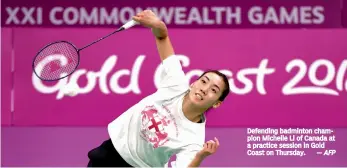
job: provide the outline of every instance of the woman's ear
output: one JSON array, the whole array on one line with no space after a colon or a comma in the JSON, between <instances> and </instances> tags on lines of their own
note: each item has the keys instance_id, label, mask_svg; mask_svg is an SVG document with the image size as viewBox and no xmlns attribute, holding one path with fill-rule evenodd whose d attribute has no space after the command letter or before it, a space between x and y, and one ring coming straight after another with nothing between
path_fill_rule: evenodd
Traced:
<instances>
[{"instance_id":1,"label":"woman's ear","mask_svg":"<svg viewBox=\"0 0 347 168\"><path fill-rule=\"evenodd\" d=\"M218 108L221 104L222 102L221 101L217 101L214 105L213 103L213 108Z\"/></svg>"}]
</instances>

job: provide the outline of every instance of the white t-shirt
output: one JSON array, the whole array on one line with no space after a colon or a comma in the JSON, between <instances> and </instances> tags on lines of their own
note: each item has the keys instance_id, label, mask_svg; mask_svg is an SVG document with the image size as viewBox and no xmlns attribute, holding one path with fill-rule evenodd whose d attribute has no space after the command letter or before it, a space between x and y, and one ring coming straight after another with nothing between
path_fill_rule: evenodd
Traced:
<instances>
[{"instance_id":1,"label":"white t-shirt","mask_svg":"<svg viewBox=\"0 0 347 168\"><path fill-rule=\"evenodd\" d=\"M205 141L205 116L201 123L195 123L187 119L184 115L182 109L183 98L189 89L189 83L185 76L177 56L173 55L163 60L160 78L160 85L155 93L143 99L138 103L133 106L108 125L108 131L113 144L121 156L131 165L135 167L166 167L171 156L176 154L176 161L171 162L171 166L181 168L188 167L189 163L193 160L197 152L201 150Z\"/></svg>"}]
</instances>

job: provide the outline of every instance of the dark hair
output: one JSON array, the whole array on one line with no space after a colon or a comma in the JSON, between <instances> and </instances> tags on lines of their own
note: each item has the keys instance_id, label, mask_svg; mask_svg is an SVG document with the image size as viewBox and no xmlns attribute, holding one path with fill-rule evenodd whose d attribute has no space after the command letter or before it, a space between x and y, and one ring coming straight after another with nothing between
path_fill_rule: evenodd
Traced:
<instances>
[{"instance_id":1,"label":"dark hair","mask_svg":"<svg viewBox=\"0 0 347 168\"><path fill-rule=\"evenodd\" d=\"M208 70L204 72L198 79L198 80L202 77L207 73L214 73L220 76L220 78L221 76L224 82L225 86L225 87L222 93L222 94L219 99L220 101L224 101L224 100L228 95L230 91L229 82L227 77L225 77L227 76L217 70Z\"/></svg>"}]
</instances>

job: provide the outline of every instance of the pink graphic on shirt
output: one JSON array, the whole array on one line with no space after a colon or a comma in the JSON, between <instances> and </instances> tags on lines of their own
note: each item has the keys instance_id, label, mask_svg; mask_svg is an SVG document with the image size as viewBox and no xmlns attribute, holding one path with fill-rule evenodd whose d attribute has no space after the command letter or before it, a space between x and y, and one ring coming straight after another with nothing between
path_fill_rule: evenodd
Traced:
<instances>
[{"instance_id":1,"label":"pink graphic on shirt","mask_svg":"<svg viewBox=\"0 0 347 168\"><path fill-rule=\"evenodd\" d=\"M164 145L168 140L168 134L165 128L169 125L171 121L165 116L160 116L156 108L153 106L148 106L141 112L142 118L142 123L141 134L148 142L152 143L154 148L158 148L160 146Z\"/></svg>"}]
</instances>

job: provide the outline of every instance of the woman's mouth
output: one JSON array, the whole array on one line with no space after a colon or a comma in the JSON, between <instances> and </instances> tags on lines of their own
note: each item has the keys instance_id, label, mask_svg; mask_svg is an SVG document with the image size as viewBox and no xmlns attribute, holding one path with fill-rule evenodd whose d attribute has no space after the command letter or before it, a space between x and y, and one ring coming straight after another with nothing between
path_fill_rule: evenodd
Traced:
<instances>
[{"instance_id":1,"label":"woman's mouth","mask_svg":"<svg viewBox=\"0 0 347 168\"><path fill-rule=\"evenodd\" d=\"M203 98L201 94L197 93L194 94L201 100L203 100Z\"/></svg>"}]
</instances>

